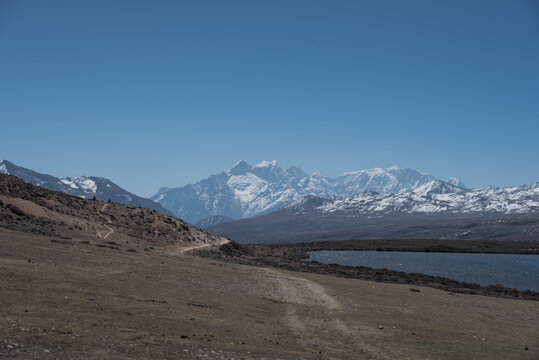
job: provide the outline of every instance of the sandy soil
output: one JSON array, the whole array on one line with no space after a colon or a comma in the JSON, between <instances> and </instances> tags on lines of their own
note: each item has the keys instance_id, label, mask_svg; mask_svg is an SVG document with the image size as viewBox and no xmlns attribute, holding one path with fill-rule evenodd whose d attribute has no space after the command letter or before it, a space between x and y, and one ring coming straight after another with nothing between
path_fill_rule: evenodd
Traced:
<instances>
[{"instance_id":1,"label":"sandy soil","mask_svg":"<svg viewBox=\"0 0 539 360\"><path fill-rule=\"evenodd\" d=\"M539 302L450 293L427 287L399 285L227 263L192 256L188 253L172 253L165 247L132 252L127 245L110 248L75 238L61 244L59 238L0 229L0 299L1 307L0 338L0 358L91 359L142 359L155 358L200 359L539 359ZM117 239L117 233L108 237Z\"/></svg>"}]
</instances>

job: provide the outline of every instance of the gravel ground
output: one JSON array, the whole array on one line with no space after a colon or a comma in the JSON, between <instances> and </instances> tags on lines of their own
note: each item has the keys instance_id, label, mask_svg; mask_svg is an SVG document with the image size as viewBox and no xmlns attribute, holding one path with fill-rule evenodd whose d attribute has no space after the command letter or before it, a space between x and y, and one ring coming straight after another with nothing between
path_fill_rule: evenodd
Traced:
<instances>
[{"instance_id":1,"label":"gravel ground","mask_svg":"<svg viewBox=\"0 0 539 360\"><path fill-rule=\"evenodd\" d=\"M141 359L154 358L201 359L528 359L538 359L539 302L450 293L427 287L392 284L228 263L172 252L164 247L131 253L126 246L118 249L102 247L73 238L67 243L58 242L56 237L0 230L0 301L2 305L0 328L0 358L91 359Z\"/></svg>"}]
</instances>

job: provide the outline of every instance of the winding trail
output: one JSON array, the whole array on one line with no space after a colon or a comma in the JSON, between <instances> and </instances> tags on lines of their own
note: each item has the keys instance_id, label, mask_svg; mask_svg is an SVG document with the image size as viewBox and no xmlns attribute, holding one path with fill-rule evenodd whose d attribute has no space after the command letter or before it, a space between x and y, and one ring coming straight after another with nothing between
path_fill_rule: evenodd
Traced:
<instances>
[{"instance_id":1,"label":"winding trail","mask_svg":"<svg viewBox=\"0 0 539 360\"><path fill-rule=\"evenodd\" d=\"M115 229L109 226L105 225L109 230L109 232L104 235L103 239L106 239L115 232Z\"/></svg>"},{"instance_id":2,"label":"winding trail","mask_svg":"<svg viewBox=\"0 0 539 360\"><path fill-rule=\"evenodd\" d=\"M269 284L273 292L273 296L279 301L289 304L319 306L327 310L336 310L342 307L338 301L328 294L324 287L308 279L301 277L289 275L274 269L264 268Z\"/></svg>"},{"instance_id":3,"label":"winding trail","mask_svg":"<svg viewBox=\"0 0 539 360\"><path fill-rule=\"evenodd\" d=\"M114 233L115 233L115 229L113 227L106 225L102 225L105 227L109 230L102 238L105 240L111 235ZM109 204L110 203L106 203L100 208L99 212L102 213L108 208ZM113 222L109 219L111 218L107 218L107 222L110 224ZM101 234L97 233L99 234L97 235L101 237ZM104 215L106 215L105 213Z\"/></svg>"},{"instance_id":4,"label":"winding trail","mask_svg":"<svg viewBox=\"0 0 539 360\"><path fill-rule=\"evenodd\" d=\"M207 243L195 245L182 246L180 247L175 249L176 252L181 253L186 253L192 250L208 247L215 246L220 246L229 242L231 240L225 239L223 238L221 241L215 244L205 244Z\"/></svg>"}]
</instances>

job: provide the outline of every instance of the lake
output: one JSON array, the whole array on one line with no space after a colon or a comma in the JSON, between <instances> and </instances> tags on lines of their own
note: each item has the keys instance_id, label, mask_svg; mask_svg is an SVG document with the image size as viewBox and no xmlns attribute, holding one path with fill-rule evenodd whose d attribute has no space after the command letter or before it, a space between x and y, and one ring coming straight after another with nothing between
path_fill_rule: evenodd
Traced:
<instances>
[{"instance_id":1,"label":"lake","mask_svg":"<svg viewBox=\"0 0 539 360\"><path fill-rule=\"evenodd\" d=\"M539 255L503 254L438 253L424 252L376 251L310 251L308 261L315 261L325 264L335 264L351 266L363 266L379 269L383 268L410 273L420 273L435 276L440 276L460 281L485 285L492 285L499 284L505 287L523 290L531 290L539 292Z\"/></svg>"}]
</instances>

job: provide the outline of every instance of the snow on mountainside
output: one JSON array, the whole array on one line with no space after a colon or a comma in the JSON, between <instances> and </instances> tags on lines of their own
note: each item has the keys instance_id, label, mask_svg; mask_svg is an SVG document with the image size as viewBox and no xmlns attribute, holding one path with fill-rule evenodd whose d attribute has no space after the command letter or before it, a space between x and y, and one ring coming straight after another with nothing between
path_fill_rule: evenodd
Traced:
<instances>
[{"instance_id":1,"label":"snow on mountainside","mask_svg":"<svg viewBox=\"0 0 539 360\"><path fill-rule=\"evenodd\" d=\"M453 185L457 186L461 188L467 188L461 180L455 177L449 178L446 182Z\"/></svg>"},{"instance_id":2,"label":"snow on mountainside","mask_svg":"<svg viewBox=\"0 0 539 360\"><path fill-rule=\"evenodd\" d=\"M374 168L374 169L349 172L343 174L335 180L335 195L344 196L350 196L361 191L373 191L381 193L396 193L407 190L426 183L436 178L430 175L411 169L402 169L394 166L387 169Z\"/></svg>"},{"instance_id":3,"label":"snow on mountainside","mask_svg":"<svg viewBox=\"0 0 539 360\"><path fill-rule=\"evenodd\" d=\"M394 194L382 194L371 192L362 192L353 196L336 199L332 198L319 198L308 197L298 200L286 206L283 210L298 214L314 213L327 214L343 214L353 216L378 216L397 213L416 214L422 213L427 214L440 213L463 214L485 214L489 213L516 214L539 212L539 183L517 187L503 188L489 187L482 189L466 189L438 180L434 180L419 186L411 190Z\"/></svg>"},{"instance_id":4,"label":"snow on mountainside","mask_svg":"<svg viewBox=\"0 0 539 360\"><path fill-rule=\"evenodd\" d=\"M298 165L285 170L275 161L265 161L253 166L241 160L228 170L193 184L175 188L161 188L151 199L158 202L178 216L192 223L217 215L221 215L233 218L245 218L267 213L278 209L306 195L323 196L351 196L362 191L373 191L386 194L406 191L436 179L432 176L412 169L402 169L395 166L385 169L376 169L347 172L334 179L324 177L318 173L306 174Z\"/></svg>"},{"instance_id":5,"label":"snow on mountainside","mask_svg":"<svg viewBox=\"0 0 539 360\"><path fill-rule=\"evenodd\" d=\"M100 177L85 177L87 176L59 178L50 175L38 173L32 170L20 167L4 159L0 164L0 173L15 176L28 183L55 191L59 191L71 195L90 199L94 197L99 200L107 201L108 200L132 206L140 206L146 208L153 209L167 215L173 215L169 211L165 209L159 204L149 199L143 198L133 194L123 189L108 179Z\"/></svg>"}]
</instances>

